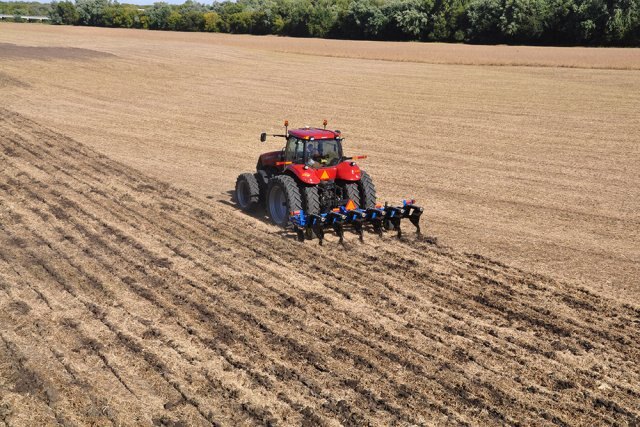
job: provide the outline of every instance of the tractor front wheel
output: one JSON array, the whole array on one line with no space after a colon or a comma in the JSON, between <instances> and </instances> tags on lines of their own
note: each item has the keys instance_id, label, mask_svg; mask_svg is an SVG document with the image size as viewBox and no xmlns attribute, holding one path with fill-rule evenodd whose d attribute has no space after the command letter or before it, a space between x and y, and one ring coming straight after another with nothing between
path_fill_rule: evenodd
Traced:
<instances>
[{"instance_id":1,"label":"tractor front wheel","mask_svg":"<svg viewBox=\"0 0 640 427\"><path fill-rule=\"evenodd\" d=\"M253 174L249 173L244 173L239 175L236 182L235 197L235 201L242 210L247 211L252 211L258 206L260 193L258 182Z\"/></svg>"},{"instance_id":2,"label":"tractor front wheel","mask_svg":"<svg viewBox=\"0 0 640 427\"><path fill-rule=\"evenodd\" d=\"M374 208L376 204L376 190L372 180L369 174L362 170L361 173L361 178L358 184L358 188L360 196L360 208L365 209Z\"/></svg>"},{"instance_id":3,"label":"tractor front wheel","mask_svg":"<svg viewBox=\"0 0 640 427\"><path fill-rule=\"evenodd\" d=\"M284 227L288 224L290 213L302 209L301 197L300 192L295 180L291 177L287 175L280 175L272 178L269 182L267 194L267 211L273 223L280 226Z\"/></svg>"},{"instance_id":4,"label":"tractor front wheel","mask_svg":"<svg viewBox=\"0 0 640 427\"><path fill-rule=\"evenodd\" d=\"M353 201L356 207L360 207L361 203L360 193L357 182L345 182L341 184L343 191L343 197L352 201Z\"/></svg>"},{"instance_id":5,"label":"tractor front wheel","mask_svg":"<svg viewBox=\"0 0 640 427\"><path fill-rule=\"evenodd\" d=\"M301 185L300 187L300 191L304 213L309 215L316 214L314 215L320 214L320 201L319 194L317 186Z\"/></svg>"}]
</instances>

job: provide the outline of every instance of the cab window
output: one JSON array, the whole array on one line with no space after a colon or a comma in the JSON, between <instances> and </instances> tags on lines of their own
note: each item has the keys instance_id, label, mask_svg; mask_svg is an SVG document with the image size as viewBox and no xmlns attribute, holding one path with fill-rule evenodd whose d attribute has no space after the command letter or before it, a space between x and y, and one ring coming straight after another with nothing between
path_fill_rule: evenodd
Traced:
<instances>
[{"instance_id":1,"label":"cab window","mask_svg":"<svg viewBox=\"0 0 640 427\"><path fill-rule=\"evenodd\" d=\"M285 155L284 157L285 161L291 161L294 163L304 163L304 141L294 137L289 137L285 149Z\"/></svg>"}]
</instances>

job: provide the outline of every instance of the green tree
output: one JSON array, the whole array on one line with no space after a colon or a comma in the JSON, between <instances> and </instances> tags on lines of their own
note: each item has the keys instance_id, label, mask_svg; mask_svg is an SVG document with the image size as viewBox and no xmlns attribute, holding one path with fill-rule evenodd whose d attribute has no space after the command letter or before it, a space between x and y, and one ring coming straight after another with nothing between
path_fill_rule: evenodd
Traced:
<instances>
[{"instance_id":1,"label":"green tree","mask_svg":"<svg viewBox=\"0 0 640 427\"><path fill-rule=\"evenodd\" d=\"M408 35L412 39L425 39L429 29L431 19L430 16L433 6L432 2L427 0L414 0L407 3L407 7L402 11L396 15L397 24L403 33Z\"/></svg>"},{"instance_id":2,"label":"green tree","mask_svg":"<svg viewBox=\"0 0 640 427\"><path fill-rule=\"evenodd\" d=\"M13 16L14 14L13 21L15 22L19 22L17 23L24 22L24 21L22 17L23 16L28 14L26 10L22 8L17 8L13 10Z\"/></svg>"},{"instance_id":3,"label":"green tree","mask_svg":"<svg viewBox=\"0 0 640 427\"><path fill-rule=\"evenodd\" d=\"M480 42L494 42L499 41L501 32L500 25L501 25L502 5L500 0L471 0L467 12L470 25L468 37L471 41Z\"/></svg>"},{"instance_id":4,"label":"green tree","mask_svg":"<svg viewBox=\"0 0 640 427\"><path fill-rule=\"evenodd\" d=\"M171 15L172 11L171 7L165 2L155 2L151 8L147 9L146 15L148 20L148 28L152 29L161 30L165 30L169 29L169 16Z\"/></svg>"},{"instance_id":5,"label":"green tree","mask_svg":"<svg viewBox=\"0 0 640 427\"><path fill-rule=\"evenodd\" d=\"M567 22L571 25L570 30L570 34L578 44L592 44L602 42L605 28L608 16L607 9L605 2L601 0L576 0L575 4Z\"/></svg>"},{"instance_id":6,"label":"green tree","mask_svg":"<svg viewBox=\"0 0 640 427\"><path fill-rule=\"evenodd\" d=\"M281 0L277 11L282 18L282 25L276 20L274 20L274 27L280 27L280 34L285 35L303 37L309 36L309 30L308 23L310 20L310 16L312 9L312 4L310 0Z\"/></svg>"},{"instance_id":7,"label":"green tree","mask_svg":"<svg viewBox=\"0 0 640 427\"><path fill-rule=\"evenodd\" d=\"M176 10L172 10L169 15L167 19L167 29L175 31L177 31L181 30L182 24L182 15Z\"/></svg>"},{"instance_id":8,"label":"green tree","mask_svg":"<svg viewBox=\"0 0 640 427\"><path fill-rule=\"evenodd\" d=\"M339 13L339 7L338 3L332 0L315 0L311 5L308 16L307 27L308 34L313 37L325 37L331 34L336 30Z\"/></svg>"},{"instance_id":9,"label":"green tree","mask_svg":"<svg viewBox=\"0 0 640 427\"><path fill-rule=\"evenodd\" d=\"M246 34L251 32L253 21L253 17L251 12L247 11L240 11L242 12L235 13L229 16L227 21L228 27L228 31L232 33L239 34Z\"/></svg>"},{"instance_id":10,"label":"green tree","mask_svg":"<svg viewBox=\"0 0 640 427\"><path fill-rule=\"evenodd\" d=\"M453 41L460 42L464 40L465 36L465 31L468 27L468 22L466 12L467 4L467 0L435 0L431 14L431 20L429 33L427 38L430 40L441 41Z\"/></svg>"},{"instance_id":11,"label":"green tree","mask_svg":"<svg viewBox=\"0 0 640 427\"><path fill-rule=\"evenodd\" d=\"M500 28L502 36L509 41L516 41L520 42L527 41L531 42L540 39L545 29L545 25L548 18L549 10L548 3L544 0L506 0L502 12L500 19Z\"/></svg>"},{"instance_id":12,"label":"green tree","mask_svg":"<svg viewBox=\"0 0 640 427\"><path fill-rule=\"evenodd\" d=\"M630 44L634 38L632 36L635 28L637 30L640 25L640 1L636 0L615 0L608 3L608 21L605 27L605 39L608 44Z\"/></svg>"},{"instance_id":13,"label":"green tree","mask_svg":"<svg viewBox=\"0 0 640 427\"><path fill-rule=\"evenodd\" d=\"M185 12L181 13L182 19L180 30L185 31L204 31L205 23L204 17L204 13L200 11L194 10L190 10Z\"/></svg>"},{"instance_id":14,"label":"green tree","mask_svg":"<svg viewBox=\"0 0 640 427\"><path fill-rule=\"evenodd\" d=\"M96 26L104 26L104 14L105 10L110 4L110 0L76 0L76 6L79 16L78 22L83 25Z\"/></svg>"},{"instance_id":15,"label":"green tree","mask_svg":"<svg viewBox=\"0 0 640 427\"><path fill-rule=\"evenodd\" d=\"M53 24L62 25L76 25L79 19L79 15L77 11L74 3L70 1L62 1L60 2L52 2L51 5L52 9L49 15Z\"/></svg>"},{"instance_id":16,"label":"green tree","mask_svg":"<svg viewBox=\"0 0 640 427\"><path fill-rule=\"evenodd\" d=\"M350 4L342 24L343 28L343 32L345 36L353 38L368 39L368 38L375 39L380 36L384 28L388 25L389 18L383 14L378 5L371 0L353 0Z\"/></svg>"},{"instance_id":17,"label":"green tree","mask_svg":"<svg viewBox=\"0 0 640 427\"><path fill-rule=\"evenodd\" d=\"M104 9L104 25L109 27L130 28L142 28L140 17L140 13L137 7L132 5L125 5L114 3Z\"/></svg>"},{"instance_id":18,"label":"green tree","mask_svg":"<svg viewBox=\"0 0 640 427\"><path fill-rule=\"evenodd\" d=\"M204 31L211 32L220 32L222 27L222 20L219 14L215 12L208 12L203 15L204 21Z\"/></svg>"}]
</instances>

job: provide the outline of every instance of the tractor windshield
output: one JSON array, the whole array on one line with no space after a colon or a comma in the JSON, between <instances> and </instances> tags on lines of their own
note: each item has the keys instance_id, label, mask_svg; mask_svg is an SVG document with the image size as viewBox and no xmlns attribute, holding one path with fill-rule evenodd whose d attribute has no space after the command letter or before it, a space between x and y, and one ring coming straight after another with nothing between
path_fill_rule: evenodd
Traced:
<instances>
[{"instance_id":1,"label":"tractor windshield","mask_svg":"<svg viewBox=\"0 0 640 427\"><path fill-rule=\"evenodd\" d=\"M340 163L342 156L342 152L340 140L332 139L328 139L324 140L314 140L306 141L305 154L304 160L306 165L315 168L329 167L338 165Z\"/></svg>"}]
</instances>

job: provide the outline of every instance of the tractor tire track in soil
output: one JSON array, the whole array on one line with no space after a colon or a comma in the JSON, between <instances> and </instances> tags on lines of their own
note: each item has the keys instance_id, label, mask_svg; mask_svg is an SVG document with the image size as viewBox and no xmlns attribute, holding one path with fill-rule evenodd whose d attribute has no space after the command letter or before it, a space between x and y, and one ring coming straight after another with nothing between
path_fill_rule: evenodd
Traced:
<instances>
[{"instance_id":1,"label":"tractor tire track in soil","mask_svg":"<svg viewBox=\"0 0 640 427\"><path fill-rule=\"evenodd\" d=\"M0 423L79 424L235 425L246 424L360 425L367 424L603 424L636 425L640 420L640 308L601 298L582 288L528 273L478 255L455 252L426 238L370 238L363 246L351 238L343 249L331 238L323 248L313 243L302 244L273 232L273 228L222 204L212 204L113 161L76 142L11 111L0 109L0 412Z\"/></svg>"}]
</instances>

